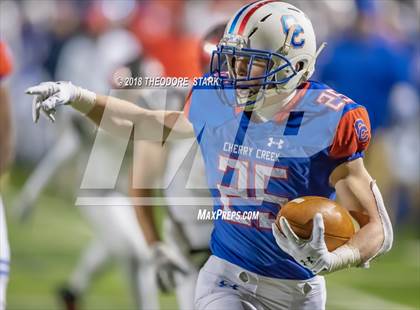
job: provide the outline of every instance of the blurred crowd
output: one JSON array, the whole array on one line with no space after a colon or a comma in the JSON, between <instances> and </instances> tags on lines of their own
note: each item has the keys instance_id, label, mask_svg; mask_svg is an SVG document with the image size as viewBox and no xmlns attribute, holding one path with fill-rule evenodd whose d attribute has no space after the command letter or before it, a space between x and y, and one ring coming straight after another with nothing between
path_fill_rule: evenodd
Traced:
<instances>
[{"instance_id":1,"label":"blurred crowd","mask_svg":"<svg viewBox=\"0 0 420 310\"><path fill-rule=\"evenodd\" d=\"M113 86L113 75L124 64L138 58L143 58L143 74L147 76L164 76L191 77L200 75L199 56L200 38L212 27L226 20L247 1L206 0L202 1L163 0L147 1L123 0L97 0L85 1L65 0L21 1L1 0L0 5L0 35L10 48L14 63L14 72L7 81L12 98L16 144L16 164L21 165L35 164L58 137L60 126L56 132L45 130L50 123L43 121L36 127L32 124L29 98L23 93L27 87L47 80L68 80L96 92L108 94ZM393 209L395 219L403 220L418 212L419 200L419 66L420 62L418 20L420 8L420 2L415 0L398 1L394 0L366 1L342 0L290 1L309 15L317 32L318 44L326 40L328 46L319 59L315 79L319 79L358 102L367 106L372 123L374 138L367 160L372 175L377 179L384 191L385 198Z\"/></svg>"}]
</instances>

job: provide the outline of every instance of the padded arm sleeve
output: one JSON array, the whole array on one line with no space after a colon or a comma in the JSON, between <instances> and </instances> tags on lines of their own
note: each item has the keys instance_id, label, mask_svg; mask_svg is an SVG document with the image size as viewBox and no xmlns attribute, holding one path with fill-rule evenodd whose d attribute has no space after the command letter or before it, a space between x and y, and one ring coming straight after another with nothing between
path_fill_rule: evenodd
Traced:
<instances>
[{"instance_id":1,"label":"padded arm sleeve","mask_svg":"<svg viewBox=\"0 0 420 310\"><path fill-rule=\"evenodd\" d=\"M370 183L370 187L375 199L376 204L378 213L381 221L383 231L384 239L382 244L378 252L367 261L368 262L376 257L381 255L387 252L392 248L393 240L393 230L391 222L389 217L381 194L375 180Z\"/></svg>"},{"instance_id":2,"label":"padded arm sleeve","mask_svg":"<svg viewBox=\"0 0 420 310\"><path fill-rule=\"evenodd\" d=\"M363 156L363 152L367 149L371 138L371 134L369 118L366 109L362 106L358 105L356 108L346 111L341 118L337 128L333 142L330 147L329 152L330 157L337 159L352 160Z\"/></svg>"}]
</instances>

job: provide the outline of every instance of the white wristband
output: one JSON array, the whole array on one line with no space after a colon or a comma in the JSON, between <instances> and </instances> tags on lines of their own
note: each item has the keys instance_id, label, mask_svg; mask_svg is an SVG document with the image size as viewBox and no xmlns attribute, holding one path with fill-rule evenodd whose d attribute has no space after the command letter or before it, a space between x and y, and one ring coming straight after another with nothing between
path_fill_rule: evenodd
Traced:
<instances>
[{"instance_id":1,"label":"white wristband","mask_svg":"<svg viewBox=\"0 0 420 310\"><path fill-rule=\"evenodd\" d=\"M94 106L96 101L96 94L86 89L84 89L80 87L76 87L76 92L75 97L71 102L71 106L83 114L88 114Z\"/></svg>"},{"instance_id":2,"label":"white wristband","mask_svg":"<svg viewBox=\"0 0 420 310\"><path fill-rule=\"evenodd\" d=\"M328 272L333 272L338 270L347 268L357 266L361 263L361 258L360 254L359 249L349 245L343 245L332 252L332 259L330 267Z\"/></svg>"}]
</instances>

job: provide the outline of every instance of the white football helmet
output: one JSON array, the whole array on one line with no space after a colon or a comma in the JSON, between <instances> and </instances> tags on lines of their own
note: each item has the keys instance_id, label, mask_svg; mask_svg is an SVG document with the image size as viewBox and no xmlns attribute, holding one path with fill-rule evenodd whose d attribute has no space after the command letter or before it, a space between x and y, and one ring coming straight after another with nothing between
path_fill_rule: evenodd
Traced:
<instances>
[{"instance_id":1,"label":"white football helmet","mask_svg":"<svg viewBox=\"0 0 420 310\"><path fill-rule=\"evenodd\" d=\"M314 71L316 58L324 46L324 43L317 53L316 46L316 38L310 19L300 10L285 2L269 0L262 0L244 6L236 12L227 24L224 35L213 55L211 66L211 70L220 77L222 87L229 86L236 88L255 86L259 86L264 92L265 97L269 93L277 93L290 94L302 83L311 77ZM243 73L239 78L234 69L234 61L238 58L247 58L248 72L245 77ZM256 60L265 63L265 73L260 76L251 76L251 69ZM255 93L253 98L249 97L245 106L254 105L257 100Z\"/></svg>"}]
</instances>

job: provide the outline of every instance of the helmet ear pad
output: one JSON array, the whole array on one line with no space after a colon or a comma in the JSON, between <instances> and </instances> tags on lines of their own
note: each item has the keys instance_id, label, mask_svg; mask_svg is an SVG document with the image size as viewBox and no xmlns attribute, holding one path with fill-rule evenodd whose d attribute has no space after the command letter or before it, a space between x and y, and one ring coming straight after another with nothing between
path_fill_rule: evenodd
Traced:
<instances>
[{"instance_id":1,"label":"helmet ear pad","mask_svg":"<svg viewBox=\"0 0 420 310\"><path fill-rule=\"evenodd\" d=\"M304 69L305 63L306 62L302 60L302 61L297 62L295 68L296 72L299 72Z\"/></svg>"},{"instance_id":2,"label":"helmet ear pad","mask_svg":"<svg viewBox=\"0 0 420 310\"><path fill-rule=\"evenodd\" d=\"M283 91L287 91L291 92L295 90L297 86L309 79L312 75L314 71L314 67L312 64L312 68L309 68L313 62L311 60L312 56L305 54L301 54L289 59L291 64L295 71L295 75L289 80L285 83L281 84L277 84L277 88ZM287 67L277 73L275 78L279 81L284 79L287 76L291 76L291 68ZM276 66L283 65L281 64L276 64Z\"/></svg>"}]
</instances>

